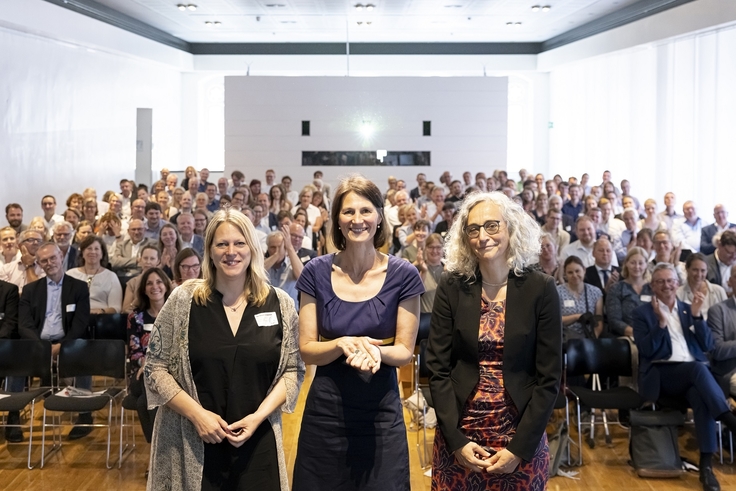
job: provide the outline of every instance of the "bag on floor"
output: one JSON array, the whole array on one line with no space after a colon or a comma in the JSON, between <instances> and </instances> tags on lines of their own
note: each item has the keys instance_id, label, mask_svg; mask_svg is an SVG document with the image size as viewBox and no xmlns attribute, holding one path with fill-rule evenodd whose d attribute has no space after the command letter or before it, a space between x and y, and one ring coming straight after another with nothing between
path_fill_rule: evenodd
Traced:
<instances>
[{"instance_id":1,"label":"bag on floor","mask_svg":"<svg viewBox=\"0 0 736 491\"><path fill-rule=\"evenodd\" d=\"M660 411L632 410L630 414L630 424L631 428L630 447L631 462L639 477L648 478L671 478L680 477L683 473L683 464L680 456L677 436L678 426L684 425L684 416L680 411L664 410Z\"/></svg>"},{"instance_id":2,"label":"bag on floor","mask_svg":"<svg viewBox=\"0 0 736 491\"><path fill-rule=\"evenodd\" d=\"M426 408L426 428L434 428L437 424L436 414L434 408L428 406L426 400L420 390L403 401L403 405L412 413L412 419L420 426L424 425L425 421L423 409Z\"/></svg>"},{"instance_id":3,"label":"bag on floor","mask_svg":"<svg viewBox=\"0 0 736 491\"><path fill-rule=\"evenodd\" d=\"M548 435L549 461L549 478L558 475L559 470L562 460L567 458L569 448L568 444L569 430L567 423L564 419L557 429L552 433Z\"/></svg>"}]
</instances>

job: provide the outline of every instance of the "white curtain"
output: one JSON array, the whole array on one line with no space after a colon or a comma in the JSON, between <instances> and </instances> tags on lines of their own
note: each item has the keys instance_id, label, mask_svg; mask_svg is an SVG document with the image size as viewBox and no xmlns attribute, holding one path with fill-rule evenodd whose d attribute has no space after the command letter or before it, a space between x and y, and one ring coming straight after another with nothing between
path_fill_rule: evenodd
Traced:
<instances>
[{"instance_id":1,"label":"white curtain","mask_svg":"<svg viewBox=\"0 0 736 491\"><path fill-rule=\"evenodd\" d=\"M677 195L678 213L686 200L695 200L700 217L711 223L714 204L723 203L733 211L732 222L736 216L736 27L688 36L585 60L553 70L550 76L550 174L559 173L565 178L588 172L594 185L600 183L603 170L610 170L617 185L625 178L632 182L632 193L640 199L654 198L662 210L664 193L671 190Z\"/></svg>"}]
</instances>

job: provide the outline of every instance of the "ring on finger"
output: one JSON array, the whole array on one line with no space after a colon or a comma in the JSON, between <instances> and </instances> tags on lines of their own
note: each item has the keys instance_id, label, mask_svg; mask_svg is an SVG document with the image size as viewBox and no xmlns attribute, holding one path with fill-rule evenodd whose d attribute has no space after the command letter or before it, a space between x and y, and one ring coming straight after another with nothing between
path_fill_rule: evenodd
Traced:
<instances>
[{"instance_id":1,"label":"ring on finger","mask_svg":"<svg viewBox=\"0 0 736 491\"><path fill-rule=\"evenodd\" d=\"M353 352L354 355L357 356L361 354L361 350L357 349L356 348Z\"/></svg>"}]
</instances>

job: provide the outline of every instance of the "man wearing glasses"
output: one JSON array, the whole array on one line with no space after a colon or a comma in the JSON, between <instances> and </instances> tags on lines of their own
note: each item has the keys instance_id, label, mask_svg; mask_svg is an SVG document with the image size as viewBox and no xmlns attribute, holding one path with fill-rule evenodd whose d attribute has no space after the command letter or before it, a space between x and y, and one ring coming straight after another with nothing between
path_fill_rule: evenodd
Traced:
<instances>
[{"instance_id":1,"label":"man wearing glasses","mask_svg":"<svg viewBox=\"0 0 736 491\"><path fill-rule=\"evenodd\" d=\"M712 456L716 448L716 420L720 421L732 431L736 431L736 416L731 413L723 392L708 368L708 360L706 353L714 348L713 338L701 312L705 295L695 291L692 306L677 300L676 293L679 282L675 267L669 263L656 264L652 276L651 286L654 295L650 303L645 303L633 312L633 326L635 341L639 351L639 392L645 401L656 402L662 396L684 401L693 409L697 441L700 449L700 480L705 491L712 491L721 489L712 469Z\"/></svg>"},{"instance_id":2,"label":"man wearing glasses","mask_svg":"<svg viewBox=\"0 0 736 491\"><path fill-rule=\"evenodd\" d=\"M43 239L39 232L31 230L26 230L20 234L18 241L19 250L21 254L19 259L7 263L0 270L0 279L16 285L21 293L25 285L45 276L43 269L36 263L36 254Z\"/></svg>"},{"instance_id":3,"label":"man wearing glasses","mask_svg":"<svg viewBox=\"0 0 736 491\"><path fill-rule=\"evenodd\" d=\"M53 226L52 230L54 243L56 243L60 250L62 255L62 267L65 272L76 266L77 256L77 248L72 246L73 228L71 224L65 221L61 221Z\"/></svg>"}]
</instances>

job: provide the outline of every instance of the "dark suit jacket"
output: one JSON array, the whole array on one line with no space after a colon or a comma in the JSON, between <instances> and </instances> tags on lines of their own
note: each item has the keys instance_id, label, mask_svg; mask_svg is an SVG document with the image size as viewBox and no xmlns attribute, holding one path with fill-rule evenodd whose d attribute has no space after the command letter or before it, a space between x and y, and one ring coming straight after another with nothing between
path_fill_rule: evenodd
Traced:
<instances>
[{"instance_id":1,"label":"dark suit jacket","mask_svg":"<svg viewBox=\"0 0 736 491\"><path fill-rule=\"evenodd\" d=\"M65 335L64 339L74 339L86 337L90 314L90 303L88 287L86 283L65 274L63 279L61 296L62 322ZM19 330L21 338L28 339L39 339L44 326L47 300L47 279L44 277L25 286L20 299L19 311L20 319ZM69 311L69 305L74 305L73 311Z\"/></svg>"},{"instance_id":2,"label":"dark suit jacket","mask_svg":"<svg viewBox=\"0 0 736 491\"><path fill-rule=\"evenodd\" d=\"M544 432L558 394L562 369L562 325L559 299L553 278L538 272L527 271L523 276L509 275L506 300L503 374L504 384L520 414L517 432L507 447L509 451L527 461L531 461ZM437 290L432 315L426 361L430 372L430 387L440 428L452 453L470 442L459 426L463 409L469 396L479 381L478 343L480 320L481 292L481 275L477 273L475 282L467 282L456 275L444 273Z\"/></svg>"},{"instance_id":3,"label":"dark suit jacket","mask_svg":"<svg viewBox=\"0 0 736 491\"><path fill-rule=\"evenodd\" d=\"M660 328L658 320L651 303L645 303L633 311L633 323L634 337L639 353L639 392L646 401L654 402L659 398L660 386L660 378L653 362L659 360L665 360L672 356L672 342L668 329ZM710 330L702 317L696 319L692 315L690 305L677 300L677 307L682 328L689 351L696 360L705 363L709 362L706 353L712 350L714 346L713 338Z\"/></svg>"},{"instance_id":4,"label":"dark suit jacket","mask_svg":"<svg viewBox=\"0 0 736 491\"><path fill-rule=\"evenodd\" d=\"M710 329L714 339L714 348L711 354L712 364L712 372L716 375L725 379L721 382L722 387L727 380L730 384L730 378L732 374L736 373L736 297L731 297L724 301L711 306L708 311L708 318L707 323Z\"/></svg>"},{"instance_id":5,"label":"dark suit jacket","mask_svg":"<svg viewBox=\"0 0 736 491\"><path fill-rule=\"evenodd\" d=\"M707 273L706 279L710 282L717 285L722 286L722 277L719 264L715 256L715 252L714 252L706 257Z\"/></svg>"},{"instance_id":6,"label":"dark suit jacket","mask_svg":"<svg viewBox=\"0 0 736 491\"><path fill-rule=\"evenodd\" d=\"M76 267L77 267L78 250L76 245L71 245L68 252L67 261L63 266L65 271L67 271Z\"/></svg>"},{"instance_id":7,"label":"dark suit jacket","mask_svg":"<svg viewBox=\"0 0 736 491\"><path fill-rule=\"evenodd\" d=\"M712 242L714 237L718 232L717 224L716 223L706 226L701 229L701 241L700 252L705 255L713 254L716 249ZM729 223L728 228L735 228L736 224Z\"/></svg>"},{"instance_id":8,"label":"dark suit jacket","mask_svg":"<svg viewBox=\"0 0 736 491\"><path fill-rule=\"evenodd\" d=\"M586 268L584 279L584 283L586 283L598 287L605 295L604 285L601 284L600 276L595 265ZM620 272L619 268L615 266L611 266L611 272L616 271Z\"/></svg>"},{"instance_id":9,"label":"dark suit jacket","mask_svg":"<svg viewBox=\"0 0 736 491\"><path fill-rule=\"evenodd\" d=\"M0 339L12 339L18 337L18 316L19 296L18 287L14 284L0 280Z\"/></svg>"}]
</instances>

